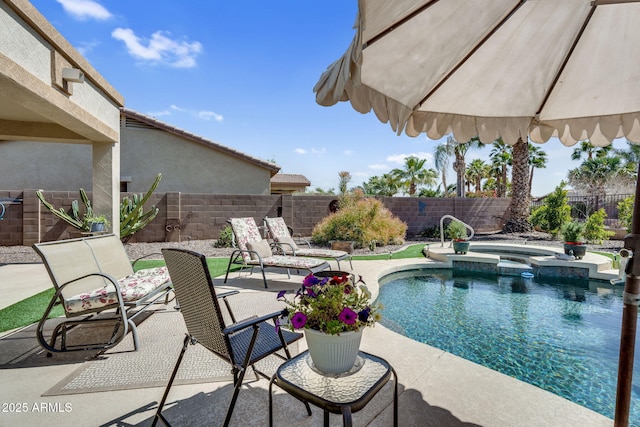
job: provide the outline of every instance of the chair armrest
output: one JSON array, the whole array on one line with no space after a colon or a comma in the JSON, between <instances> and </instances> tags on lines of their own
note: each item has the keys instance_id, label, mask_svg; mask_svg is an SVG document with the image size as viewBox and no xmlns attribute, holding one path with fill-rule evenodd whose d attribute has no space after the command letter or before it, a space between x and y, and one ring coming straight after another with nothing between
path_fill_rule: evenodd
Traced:
<instances>
[{"instance_id":1,"label":"chair armrest","mask_svg":"<svg viewBox=\"0 0 640 427\"><path fill-rule=\"evenodd\" d=\"M281 311L258 317L252 317L230 325L223 330L223 333L226 335L234 333L250 327L253 327L263 322L270 320L274 320L281 316L282 312Z\"/></svg>"},{"instance_id":2,"label":"chair armrest","mask_svg":"<svg viewBox=\"0 0 640 427\"><path fill-rule=\"evenodd\" d=\"M160 255L160 256L159 260L163 260L162 253L160 253L154 252L156 253L152 253L144 255L136 259L131 263L134 270L135 272L135 266L137 262L146 258L156 255Z\"/></svg>"},{"instance_id":3,"label":"chair armrest","mask_svg":"<svg viewBox=\"0 0 640 427\"><path fill-rule=\"evenodd\" d=\"M287 252L283 247L283 246L287 246L290 248L290 252L288 253L292 253L295 257L295 250L291 244L283 242L273 242L269 244L272 246L270 247L276 248L284 254L285 254L286 256Z\"/></svg>"},{"instance_id":4,"label":"chair armrest","mask_svg":"<svg viewBox=\"0 0 640 427\"><path fill-rule=\"evenodd\" d=\"M294 234L296 235L292 235L292 237L296 243L297 244L303 244L307 245L308 248L311 248L311 243L305 238L300 234Z\"/></svg>"},{"instance_id":5,"label":"chair armrest","mask_svg":"<svg viewBox=\"0 0 640 427\"><path fill-rule=\"evenodd\" d=\"M216 294L217 298L223 298L223 299L227 297L232 295L237 294L240 292L236 290L233 291L230 291L218 294Z\"/></svg>"}]
</instances>

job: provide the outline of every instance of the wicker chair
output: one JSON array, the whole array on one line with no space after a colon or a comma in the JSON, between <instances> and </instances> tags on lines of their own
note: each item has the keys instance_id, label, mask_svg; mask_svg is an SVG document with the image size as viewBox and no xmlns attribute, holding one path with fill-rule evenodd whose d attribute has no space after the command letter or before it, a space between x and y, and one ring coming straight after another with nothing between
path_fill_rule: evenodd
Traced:
<instances>
[{"instance_id":1,"label":"wicker chair","mask_svg":"<svg viewBox=\"0 0 640 427\"><path fill-rule=\"evenodd\" d=\"M321 248L312 248L310 242L300 236L292 237L294 236L292 228L288 226L282 217L265 217L264 222L270 236L284 250L286 255L290 253L294 256L322 258L331 258L335 260L337 264L338 270L340 270L340 260L348 259L350 264L351 269L353 269L351 255L345 251Z\"/></svg>"},{"instance_id":2,"label":"wicker chair","mask_svg":"<svg viewBox=\"0 0 640 427\"><path fill-rule=\"evenodd\" d=\"M193 345L199 344L230 363L234 379L234 390L223 426L228 426L247 368L251 366L256 374L268 379L268 375L260 371L254 364L258 361L273 354L285 360L291 359L288 344L302 338L302 334L280 329L267 321L276 319L282 312L278 312L259 317L253 317L237 322L226 297L239 292L235 291L217 295L207 266L205 256L191 251L180 249L161 249L173 282L175 293L188 330L182 349L154 418L153 427L160 418L166 426L170 425L161 412L182 360L189 343ZM219 302L220 297L224 301L233 323L226 325ZM284 350L286 357L275 352ZM310 409L307 403L307 410L310 415Z\"/></svg>"}]
</instances>

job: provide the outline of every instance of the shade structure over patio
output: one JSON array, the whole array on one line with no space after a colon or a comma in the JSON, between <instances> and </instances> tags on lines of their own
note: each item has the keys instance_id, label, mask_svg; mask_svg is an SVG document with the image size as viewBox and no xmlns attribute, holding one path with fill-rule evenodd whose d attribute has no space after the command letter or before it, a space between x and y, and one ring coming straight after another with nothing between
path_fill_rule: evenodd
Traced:
<instances>
[{"instance_id":1,"label":"shade structure over patio","mask_svg":"<svg viewBox=\"0 0 640 427\"><path fill-rule=\"evenodd\" d=\"M388 122L395 132L415 136L425 133L433 140L452 133L459 142L477 136L487 144L500 137L508 144L514 144L520 139L543 143L554 137L569 146L587 138L596 146L607 146L615 138L626 137L630 142L640 143L640 25L640 3L636 0L491 0L471 2L463 0L359 0L354 39L344 54L323 73L314 89L318 104L328 106L347 100L361 114L373 111L381 122ZM625 248L638 254L628 265L625 289L625 310L622 327L615 425L628 425L628 421L640 283L640 191L637 187L632 233L625 238Z\"/></svg>"}]
</instances>

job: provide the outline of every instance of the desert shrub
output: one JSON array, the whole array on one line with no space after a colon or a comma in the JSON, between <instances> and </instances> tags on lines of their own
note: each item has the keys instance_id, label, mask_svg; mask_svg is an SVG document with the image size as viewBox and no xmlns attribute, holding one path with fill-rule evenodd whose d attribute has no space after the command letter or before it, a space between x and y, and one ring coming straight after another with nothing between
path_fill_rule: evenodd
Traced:
<instances>
[{"instance_id":1,"label":"desert shrub","mask_svg":"<svg viewBox=\"0 0 640 427\"><path fill-rule=\"evenodd\" d=\"M232 228L228 225L220 230L219 236L215 243L214 242L214 247L218 248L233 247L233 235Z\"/></svg>"},{"instance_id":2,"label":"desert shrub","mask_svg":"<svg viewBox=\"0 0 640 427\"><path fill-rule=\"evenodd\" d=\"M629 196L621 201L617 204L618 212L618 219L626 229L629 234L631 232L634 202L635 196Z\"/></svg>"},{"instance_id":3,"label":"desert shrub","mask_svg":"<svg viewBox=\"0 0 640 427\"><path fill-rule=\"evenodd\" d=\"M605 210L602 208L591 214L587 219L584 231L584 235L587 242L601 244L603 240L607 240L616 233L605 230L605 226L604 221L607 216Z\"/></svg>"},{"instance_id":4,"label":"desert shrub","mask_svg":"<svg viewBox=\"0 0 640 427\"><path fill-rule=\"evenodd\" d=\"M389 244L402 244L405 240L407 225L395 216L377 199L348 195L341 198L339 210L322 219L314 228L312 234L312 242L319 244L327 244L333 240L340 240L353 241L356 248L368 247L371 242L375 240L377 245L382 246Z\"/></svg>"}]
</instances>

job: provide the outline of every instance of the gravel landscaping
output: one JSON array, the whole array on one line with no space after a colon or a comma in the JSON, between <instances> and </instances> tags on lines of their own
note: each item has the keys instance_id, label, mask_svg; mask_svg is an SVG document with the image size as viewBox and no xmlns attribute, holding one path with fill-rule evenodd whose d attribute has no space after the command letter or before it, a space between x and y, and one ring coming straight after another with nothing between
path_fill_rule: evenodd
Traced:
<instances>
[{"instance_id":1,"label":"gravel landscaping","mask_svg":"<svg viewBox=\"0 0 640 427\"><path fill-rule=\"evenodd\" d=\"M153 258L161 258L160 250L164 247L177 247L192 250L203 254L209 257L229 257L234 249L228 248L214 248L215 240L193 240L181 242L127 243L124 247L132 260L150 254L157 254ZM476 234L471 241L492 241L498 243L513 243L542 246L562 247L563 243L558 240L553 240L547 233L532 232L530 233L510 233ZM38 263L42 261L32 248L27 246L0 246L0 264L25 263ZM439 239L410 239L403 245L396 245L378 246L373 252L368 248L356 249L354 255L365 255L394 252L399 250L408 245L424 243L439 244ZM621 240L610 240L597 244L588 244L588 250L616 253L625 243Z\"/></svg>"}]
</instances>

